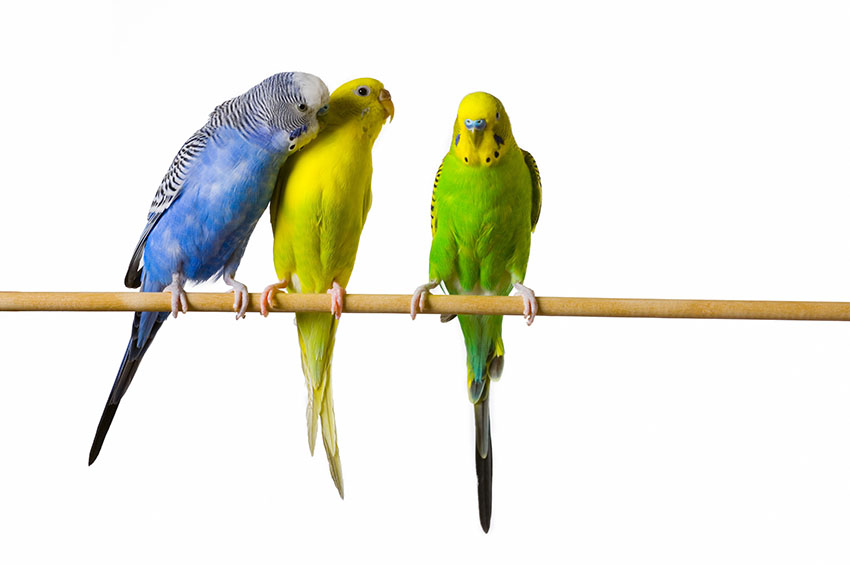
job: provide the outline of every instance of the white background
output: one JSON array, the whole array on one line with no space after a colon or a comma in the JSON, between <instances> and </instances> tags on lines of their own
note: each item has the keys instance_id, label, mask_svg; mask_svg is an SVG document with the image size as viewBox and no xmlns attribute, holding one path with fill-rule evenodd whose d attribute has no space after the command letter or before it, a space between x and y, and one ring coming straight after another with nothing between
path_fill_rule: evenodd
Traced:
<instances>
[{"instance_id":1,"label":"white background","mask_svg":"<svg viewBox=\"0 0 850 565\"><path fill-rule=\"evenodd\" d=\"M339 331L334 366L334 389L347 499L339 501L322 452L310 459L305 435L305 397L296 337L290 314L234 322L230 314L191 314L166 324L142 365L93 468L86 465L89 445L130 333L130 313L1 313L0 318L0 562L183 563L377 562L766 563L848 563L850 551L850 325L839 323L540 318L529 330L518 317L504 321L507 361L503 379L493 388L494 508L490 535L478 526L472 432L460 329L429 317L344 315ZM436 167L448 147L458 102L469 91L486 90L500 96L512 119L516 139L537 158L543 178L543 207L525 282L543 296L580 296L850 301L850 10L844 2L675 2L499 3L255 2L6 6L0 24L2 55L0 290L118 291L154 191L176 151L216 105L280 70L305 70L321 76L331 88L358 76L378 77L392 93L398 113L374 146L374 199L349 292L407 293L427 278L430 191ZM237 277L256 292L274 279L269 223L262 219ZM199 290L224 291L221 282Z\"/></svg>"}]
</instances>

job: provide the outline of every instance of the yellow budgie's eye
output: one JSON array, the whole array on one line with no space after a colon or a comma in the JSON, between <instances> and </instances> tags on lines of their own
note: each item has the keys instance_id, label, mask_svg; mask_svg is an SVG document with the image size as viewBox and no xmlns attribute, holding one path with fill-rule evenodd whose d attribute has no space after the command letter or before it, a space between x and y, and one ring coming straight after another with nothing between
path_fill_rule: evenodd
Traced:
<instances>
[{"instance_id":1,"label":"yellow budgie's eye","mask_svg":"<svg viewBox=\"0 0 850 565\"><path fill-rule=\"evenodd\" d=\"M360 86L356 89L355 93L359 96L363 97L367 96L371 93L371 89L367 86Z\"/></svg>"},{"instance_id":2,"label":"yellow budgie's eye","mask_svg":"<svg viewBox=\"0 0 850 565\"><path fill-rule=\"evenodd\" d=\"M327 113L329 108L329 104L328 106L327 104L318 110L317 115L323 115Z\"/></svg>"}]
</instances>

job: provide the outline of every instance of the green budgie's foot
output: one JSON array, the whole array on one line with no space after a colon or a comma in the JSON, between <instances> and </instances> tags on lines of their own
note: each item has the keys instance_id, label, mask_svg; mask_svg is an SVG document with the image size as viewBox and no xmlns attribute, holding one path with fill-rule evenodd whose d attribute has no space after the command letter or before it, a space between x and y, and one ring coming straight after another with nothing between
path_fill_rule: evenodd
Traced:
<instances>
[{"instance_id":1,"label":"green budgie's foot","mask_svg":"<svg viewBox=\"0 0 850 565\"><path fill-rule=\"evenodd\" d=\"M188 307L187 296L183 287L182 278L179 274L175 273L172 276L172 283L166 286L162 292L171 292L171 312L175 319L180 311L187 313Z\"/></svg>"},{"instance_id":2,"label":"green budgie's foot","mask_svg":"<svg viewBox=\"0 0 850 565\"><path fill-rule=\"evenodd\" d=\"M345 289L339 285L335 280L332 286L333 287L326 292L331 296L331 313L339 320L341 316L343 307L343 298L345 294Z\"/></svg>"},{"instance_id":3,"label":"green budgie's foot","mask_svg":"<svg viewBox=\"0 0 850 565\"><path fill-rule=\"evenodd\" d=\"M273 310L273 297L276 292L286 287L288 283L287 279L283 279L278 282L267 286L262 293L261 297L260 308L261 314L265 317L267 317L270 310Z\"/></svg>"},{"instance_id":4,"label":"green budgie's foot","mask_svg":"<svg viewBox=\"0 0 850 565\"><path fill-rule=\"evenodd\" d=\"M417 313L424 311L426 299L432 289L436 288L439 284L439 280L430 280L428 283L418 286L413 293L411 301L411 318L415 320Z\"/></svg>"},{"instance_id":5,"label":"green budgie's foot","mask_svg":"<svg viewBox=\"0 0 850 565\"><path fill-rule=\"evenodd\" d=\"M524 305L523 315L529 326L533 323L535 317L538 311L538 304L534 292L529 288L519 283L513 283L513 285L516 290L518 295L522 296Z\"/></svg>"},{"instance_id":6,"label":"green budgie's foot","mask_svg":"<svg viewBox=\"0 0 850 565\"><path fill-rule=\"evenodd\" d=\"M234 288L231 290L234 294L234 303L233 307L236 314L236 319L238 320L245 317L249 301L249 294L246 285L234 280L230 274L224 274L224 282Z\"/></svg>"}]
</instances>

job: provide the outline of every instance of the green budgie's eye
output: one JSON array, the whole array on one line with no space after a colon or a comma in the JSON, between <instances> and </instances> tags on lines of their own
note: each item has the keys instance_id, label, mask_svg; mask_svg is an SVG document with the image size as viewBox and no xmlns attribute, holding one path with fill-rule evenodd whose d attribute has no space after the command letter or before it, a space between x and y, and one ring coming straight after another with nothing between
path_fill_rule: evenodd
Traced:
<instances>
[{"instance_id":1,"label":"green budgie's eye","mask_svg":"<svg viewBox=\"0 0 850 565\"><path fill-rule=\"evenodd\" d=\"M367 86L359 86L355 91L358 96L364 97L369 95L371 91L371 89Z\"/></svg>"}]
</instances>

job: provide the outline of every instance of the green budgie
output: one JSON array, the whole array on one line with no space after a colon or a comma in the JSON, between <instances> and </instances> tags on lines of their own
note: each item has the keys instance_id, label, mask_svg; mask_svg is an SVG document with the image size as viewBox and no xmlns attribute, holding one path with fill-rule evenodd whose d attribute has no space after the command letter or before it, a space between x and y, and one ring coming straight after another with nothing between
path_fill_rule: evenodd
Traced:
<instances>
[{"instance_id":1,"label":"green budgie","mask_svg":"<svg viewBox=\"0 0 850 565\"><path fill-rule=\"evenodd\" d=\"M523 285L530 249L530 236L536 225L541 209L541 182L537 166L531 154L519 148L513 136L509 119L500 101L489 93L477 92L468 95L462 100L454 126L450 149L438 170L432 193L431 214L432 240L429 265L429 282L418 287L411 298L411 317L424 308L427 294L442 282L450 294L508 295L513 287L523 298L525 319L530 326L537 312L537 303L533 291ZM466 344L468 393L475 415L476 470L478 478L479 519L485 532L489 531L492 503L492 444L490 435L489 395L490 381L499 379L504 363L504 349L501 336L502 316L460 315L459 320ZM454 316L443 316L442 321L449 321Z\"/></svg>"}]
</instances>

